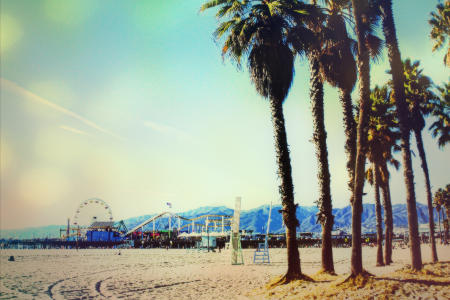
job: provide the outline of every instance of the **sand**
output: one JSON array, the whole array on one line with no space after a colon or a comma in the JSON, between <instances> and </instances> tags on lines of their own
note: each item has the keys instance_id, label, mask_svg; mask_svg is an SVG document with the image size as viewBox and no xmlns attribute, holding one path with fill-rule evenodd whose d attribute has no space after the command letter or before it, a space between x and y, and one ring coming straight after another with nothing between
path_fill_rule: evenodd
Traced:
<instances>
[{"instance_id":1,"label":"sand","mask_svg":"<svg viewBox=\"0 0 450 300\"><path fill-rule=\"evenodd\" d=\"M119 299L233 299L288 298L297 295L306 288L310 293L318 286L322 292L321 285L337 281L349 272L350 248L334 248L335 269L339 276L330 279L322 278L322 282L311 285L288 285L269 290L264 287L273 278L284 273L286 269L286 249L270 249L271 265L253 265L253 249L243 250L245 265L231 266L230 251L210 253L179 249L125 249L49 250L0 250L0 299L16 298L21 299ZM395 249L393 253L394 264L388 267L375 267L376 247L363 247L364 267L379 278L388 275L394 280L393 272L402 268L410 262L409 249ZM406 287L407 291L412 290L411 294L420 297L420 293L426 291L425 299L445 299L450 297L450 278L444 276L450 273L448 263L440 266L445 279L439 284L433 284L427 289L415 291L420 282L410 281ZM320 270L320 248L301 248L300 252L303 272L311 276ZM441 261L450 261L450 246L438 245L438 254ZM422 245L422 256L425 263L430 261L430 245ZM10 255L15 255L15 262L7 261ZM347 294L351 298L358 297L357 293ZM401 285L404 290L406 285Z\"/></svg>"}]
</instances>

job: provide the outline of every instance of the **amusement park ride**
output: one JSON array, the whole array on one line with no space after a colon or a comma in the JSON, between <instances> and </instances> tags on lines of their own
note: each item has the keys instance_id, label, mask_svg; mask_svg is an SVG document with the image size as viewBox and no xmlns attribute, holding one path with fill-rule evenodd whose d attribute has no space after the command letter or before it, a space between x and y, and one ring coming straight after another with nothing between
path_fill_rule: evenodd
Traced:
<instances>
[{"instance_id":1,"label":"amusement park ride","mask_svg":"<svg viewBox=\"0 0 450 300\"><path fill-rule=\"evenodd\" d=\"M71 226L69 218L66 229L60 229L61 240L72 244L76 242L77 249L80 241L84 247L96 246L109 247L125 244L131 246L133 241L135 247L145 247L144 242L148 244L156 243L156 246L168 245L181 240L195 241L195 249L208 251L216 247L216 239L219 238L225 247L225 242L229 237L231 252L231 263L235 265L244 264L241 242L240 225L241 198L237 197L235 203L234 216L213 214L207 214L190 218L166 211L154 216L149 217L129 230L123 221L115 222L109 205L100 198L92 198L81 202L77 209ZM253 263L270 263L268 239L272 206L271 204L264 243L259 243L254 255ZM146 226L151 224L151 230ZM167 217L168 223L164 222Z\"/></svg>"},{"instance_id":2,"label":"amusement park ride","mask_svg":"<svg viewBox=\"0 0 450 300\"><path fill-rule=\"evenodd\" d=\"M144 235L153 237L158 236L162 232L167 233L169 240L174 233L179 237L198 237L207 236L208 243L214 236L214 244L216 237L224 236L229 236L233 218L227 215L207 214L193 218L189 218L170 212L163 212L155 216L150 217L142 222L128 229L123 221L117 222L114 221L111 208L106 202L98 198L91 198L80 203L76 211L72 225L69 218L66 229L60 229L60 236L62 240L73 241L103 242L107 241L116 242L135 239L144 239ZM152 224L152 228L148 230L148 224ZM161 224L168 224L168 231L166 226ZM167 222L162 221L167 218Z\"/></svg>"},{"instance_id":3,"label":"amusement park ride","mask_svg":"<svg viewBox=\"0 0 450 300\"><path fill-rule=\"evenodd\" d=\"M73 225L70 224L70 219L68 219L67 228L65 229L60 229L60 235L62 239L70 241L70 240L105 241L112 241L116 242L121 240L122 232L126 231L126 227L122 220L116 224L115 224L110 206L104 201L98 198L92 198L81 202L77 209L73 219Z\"/></svg>"}]
</instances>

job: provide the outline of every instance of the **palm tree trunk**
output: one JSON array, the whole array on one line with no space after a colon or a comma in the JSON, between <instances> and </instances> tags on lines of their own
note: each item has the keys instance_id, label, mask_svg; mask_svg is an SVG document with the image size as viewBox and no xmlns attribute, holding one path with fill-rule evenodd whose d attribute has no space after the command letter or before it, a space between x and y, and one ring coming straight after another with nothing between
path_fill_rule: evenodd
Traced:
<instances>
[{"instance_id":1,"label":"palm tree trunk","mask_svg":"<svg viewBox=\"0 0 450 300\"><path fill-rule=\"evenodd\" d=\"M408 124L408 115L404 91L404 82L403 67L397 41L396 32L392 10L392 0L382 0L381 2L383 25L383 30L385 37L391 69L394 88L394 96L401 134L403 163L407 197L408 223L410 239L410 247L412 263L412 269L418 270L422 269L422 263L419 234L418 229L418 221L416 207L416 202L414 186L414 178L411 159L410 146L410 127Z\"/></svg>"},{"instance_id":2,"label":"palm tree trunk","mask_svg":"<svg viewBox=\"0 0 450 300\"><path fill-rule=\"evenodd\" d=\"M386 177L384 181L383 181L381 186L383 195L383 203L385 214L385 264L389 266L392 262L392 250L393 228L393 217L391 199L390 195L389 178ZM385 173L387 171L387 167L384 162L382 167Z\"/></svg>"},{"instance_id":3,"label":"palm tree trunk","mask_svg":"<svg viewBox=\"0 0 450 300\"><path fill-rule=\"evenodd\" d=\"M346 137L345 146L345 151L347 155L347 164L346 166L349 178L348 185L350 191L353 191L354 181L354 173L356 154L356 124L353 113L353 109L351 95L351 90L347 89L340 89L340 100L343 110L343 115L344 129Z\"/></svg>"},{"instance_id":4,"label":"palm tree trunk","mask_svg":"<svg viewBox=\"0 0 450 300\"><path fill-rule=\"evenodd\" d=\"M286 132L282 105L282 101L277 99L271 98L270 102L274 132L275 143L278 171L281 181L279 189L281 196L283 219L284 223L286 226L286 240L288 264L288 269L285 276L287 280L298 279L301 275L300 259L296 236L296 228L299 224L296 215L297 206L294 202L294 194L292 176L292 172Z\"/></svg>"},{"instance_id":5,"label":"palm tree trunk","mask_svg":"<svg viewBox=\"0 0 450 300\"><path fill-rule=\"evenodd\" d=\"M421 132L420 130L414 130L415 135L418 149L419 153L422 163L422 168L424 173L427 197L428 211L429 218L430 238L430 243L432 255L432 262L437 262L438 258L437 253L435 241L435 232L434 225L435 227L434 218L432 200L431 185L430 183L428 167L424 147Z\"/></svg>"},{"instance_id":6,"label":"palm tree trunk","mask_svg":"<svg viewBox=\"0 0 450 300\"><path fill-rule=\"evenodd\" d=\"M440 242L442 245L442 234L441 219L441 215L440 210L437 210L438 214L439 226L439 234Z\"/></svg>"},{"instance_id":7,"label":"palm tree trunk","mask_svg":"<svg viewBox=\"0 0 450 300\"><path fill-rule=\"evenodd\" d=\"M444 244L447 244L448 240L449 230L449 222L448 217L449 213L448 211L444 211L445 207L443 207L442 210L442 214L444 226Z\"/></svg>"},{"instance_id":8,"label":"palm tree trunk","mask_svg":"<svg viewBox=\"0 0 450 300\"><path fill-rule=\"evenodd\" d=\"M352 200L352 242L351 271L353 277L364 273L362 262L361 231L362 200L365 177L365 169L366 149L367 133L368 115L370 107L370 72L369 55L365 40L362 24L362 1L356 0L352 0L353 12L356 26L355 29L358 41L358 52L357 59L359 79L359 118L357 130L357 143L355 167L355 174L354 187Z\"/></svg>"},{"instance_id":9,"label":"palm tree trunk","mask_svg":"<svg viewBox=\"0 0 450 300\"><path fill-rule=\"evenodd\" d=\"M373 165L374 177L375 199L376 217L377 239L377 260L376 265L379 266L383 266L385 265L383 261L383 248L382 243L383 239L382 226L382 218L381 211L380 196L379 192L380 188L380 179L379 170L378 166L375 164Z\"/></svg>"},{"instance_id":10,"label":"palm tree trunk","mask_svg":"<svg viewBox=\"0 0 450 300\"><path fill-rule=\"evenodd\" d=\"M311 54L309 57L310 65L310 95L312 110L314 132L313 139L315 146L318 165L318 178L320 195L317 203L319 209L318 220L322 227L322 271L334 273L334 269L332 247L332 239L331 234L333 226L334 218L332 214L332 204L330 188L330 178L327 147L326 140L327 135L324 122L323 91L323 84L320 73L319 62L315 55Z\"/></svg>"}]
</instances>

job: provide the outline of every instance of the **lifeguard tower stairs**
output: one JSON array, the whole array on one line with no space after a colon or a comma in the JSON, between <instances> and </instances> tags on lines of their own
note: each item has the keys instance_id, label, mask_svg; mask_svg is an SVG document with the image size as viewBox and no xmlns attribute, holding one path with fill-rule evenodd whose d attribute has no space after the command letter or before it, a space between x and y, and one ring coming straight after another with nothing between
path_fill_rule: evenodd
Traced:
<instances>
[{"instance_id":1,"label":"lifeguard tower stairs","mask_svg":"<svg viewBox=\"0 0 450 300\"><path fill-rule=\"evenodd\" d=\"M267 241L264 243L259 243L257 248L254 254L254 258L253 263L255 264L266 263L270 263L270 259L268 246Z\"/></svg>"},{"instance_id":2,"label":"lifeguard tower stairs","mask_svg":"<svg viewBox=\"0 0 450 300\"><path fill-rule=\"evenodd\" d=\"M254 253L254 258L253 263L255 264L259 264L266 263L270 264L270 260L269 251L268 241L270 225L271 217L272 204L271 202L270 206L268 218L266 234L264 243L258 243L258 246Z\"/></svg>"}]
</instances>

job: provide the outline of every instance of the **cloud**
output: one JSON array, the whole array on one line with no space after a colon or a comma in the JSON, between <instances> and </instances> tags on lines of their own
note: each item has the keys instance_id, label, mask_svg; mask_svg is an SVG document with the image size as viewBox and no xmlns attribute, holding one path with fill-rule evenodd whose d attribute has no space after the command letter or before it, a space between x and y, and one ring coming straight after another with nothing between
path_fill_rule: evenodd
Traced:
<instances>
[{"instance_id":1,"label":"cloud","mask_svg":"<svg viewBox=\"0 0 450 300\"><path fill-rule=\"evenodd\" d=\"M76 113L69 110L52 102L41 97L22 87L15 83L4 78L0 78L0 84L2 88L6 88L15 93L34 101L47 106L54 110L64 114L80 121L86 125L103 133L111 136L118 139L123 140L123 138L105 129L93 122Z\"/></svg>"},{"instance_id":2,"label":"cloud","mask_svg":"<svg viewBox=\"0 0 450 300\"><path fill-rule=\"evenodd\" d=\"M84 135L88 135L89 137L90 133L89 135L88 133L81 130L70 127L69 126L61 125L60 128L67 131L77 134Z\"/></svg>"},{"instance_id":3,"label":"cloud","mask_svg":"<svg viewBox=\"0 0 450 300\"><path fill-rule=\"evenodd\" d=\"M144 126L148 127L155 131L166 134L173 135L179 138L184 139L189 139L190 137L188 134L183 131L173 127L166 125L149 121L144 121Z\"/></svg>"}]
</instances>

